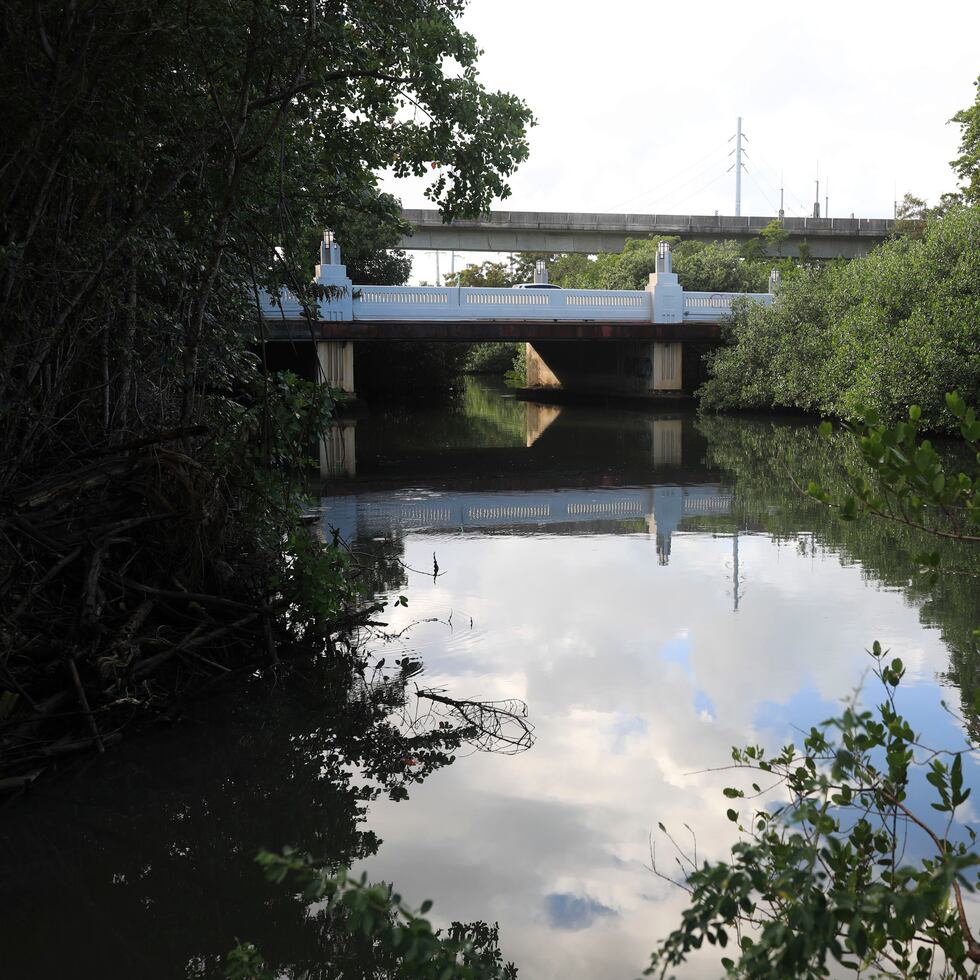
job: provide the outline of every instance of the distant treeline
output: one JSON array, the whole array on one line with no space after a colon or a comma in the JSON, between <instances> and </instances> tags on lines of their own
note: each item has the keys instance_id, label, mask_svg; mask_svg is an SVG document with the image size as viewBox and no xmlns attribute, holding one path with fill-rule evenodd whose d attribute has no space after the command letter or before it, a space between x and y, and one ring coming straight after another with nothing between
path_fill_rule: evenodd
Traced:
<instances>
[{"instance_id":1,"label":"distant treeline","mask_svg":"<svg viewBox=\"0 0 980 980\"><path fill-rule=\"evenodd\" d=\"M844 418L853 417L861 404L874 408L886 419L903 418L910 403L920 405L926 425L939 430L950 421L944 410L944 393L954 390L975 401L980 383L980 208L958 205L941 215L930 216L908 233L885 242L865 258L801 270L798 275L785 279L776 304L767 308L744 305L735 310L725 346L710 354L710 378L700 391L702 406L719 410L789 408Z\"/></svg>"}]
</instances>

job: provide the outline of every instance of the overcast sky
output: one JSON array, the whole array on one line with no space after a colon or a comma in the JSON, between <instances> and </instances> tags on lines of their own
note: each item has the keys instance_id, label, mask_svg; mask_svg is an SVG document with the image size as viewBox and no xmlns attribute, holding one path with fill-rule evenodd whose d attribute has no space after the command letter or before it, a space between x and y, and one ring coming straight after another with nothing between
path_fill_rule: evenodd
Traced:
<instances>
[{"instance_id":1,"label":"overcast sky","mask_svg":"<svg viewBox=\"0 0 980 980\"><path fill-rule=\"evenodd\" d=\"M620 0L586 3L575 0L473 0L462 22L482 46L481 75L486 86L512 91L528 101L539 123L530 132L530 157L511 181L513 193L500 209L701 214L734 214L734 174L726 172L738 115L748 138L742 188L742 215L775 215L782 174L787 215L811 214L819 163L821 208L829 187L829 216L891 217L895 196L911 191L932 201L955 185L949 162L957 151L959 128L946 121L975 99L974 81L980 73L980 2L973 0L931 3L823 2L806 11L802 5L784 2L723 3L711 0L674 4ZM422 181L386 181L407 207L426 207Z\"/></svg>"}]
</instances>

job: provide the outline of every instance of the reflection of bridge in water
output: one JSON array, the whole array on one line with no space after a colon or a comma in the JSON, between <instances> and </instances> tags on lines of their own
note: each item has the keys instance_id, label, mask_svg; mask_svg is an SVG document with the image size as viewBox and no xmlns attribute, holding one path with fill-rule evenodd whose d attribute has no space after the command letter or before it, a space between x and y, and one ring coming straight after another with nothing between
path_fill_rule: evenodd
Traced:
<instances>
[{"instance_id":1,"label":"reflection of bridge in water","mask_svg":"<svg viewBox=\"0 0 980 980\"><path fill-rule=\"evenodd\" d=\"M607 427L593 430L578 428L575 433L575 439L606 440L627 437L632 448L643 455L646 462L656 467L680 467L683 460L683 423L680 418L634 416L620 422L615 431ZM358 475L356 425L353 420L334 422L326 431L319 447L320 474L324 479L353 478ZM529 450L556 421L562 413L561 406L533 403L522 404L524 417L523 436L516 445ZM578 425L582 425L581 419L577 417Z\"/></svg>"},{"instance_id":2,"label":"reflection of bridge in water","mask_svg":"<svg viewBox=\"0 0 980 980\"><path fill-rule=\"evenodd\" d=\"M670 552L671 537L685 518L730 514L732 498L730 491L721 485L663 485L633 488L537 490L525 492L429 492L369 493L321 498L321 524L327 537L335 530L346 540L408 532L491 533L495 531L548 528L552 533L574 534L607 533L645 533L656 536L658 554L665 563Z\"/></svg>"}]
</instances>

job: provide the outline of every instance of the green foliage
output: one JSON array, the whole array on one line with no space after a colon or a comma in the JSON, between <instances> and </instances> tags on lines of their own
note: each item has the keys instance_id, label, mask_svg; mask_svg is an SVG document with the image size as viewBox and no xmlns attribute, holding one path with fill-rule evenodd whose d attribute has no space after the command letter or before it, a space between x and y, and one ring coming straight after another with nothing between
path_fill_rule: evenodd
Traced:
<instances>
[{"instance_id":1,"label":"green foliage","mask_svg":"<svg viewBox=\"0 0 980 980\"><path fill-rule=\"evenodd\" d=\"M516 281L507 265L501 262L486 261L478 265L469 265L456 272L447 274L444 278L445 285L453 287L485 287L510 288Z\"/></svg>"},{"instance_id":2,"label":"green foliage","mask_svg":"<svg viewBox=\"0 0 980 980\"><path fill-rule=\"evenodd\" d=\"M610 289L645 289L650 275L656 270L657 241L669 241L673 248L673 268L685 289L696 291L726 291L757 292L766 290L772 262L763 256L746 259L743 247L736 241L705 243L668 236L657 240L628 240L622 252L601 254L593 259L583 256L563 256L550 263L550 281L567 288Z\"/></svg>"},{"instance_id":3,"label":"green foliage","mask_svg":"<svg viewBox=\"0 0 980 980\"><path fill-rule=\"evenodd\" d=\"M342 257L349 276L354 283L365 285L401 285L407 282L411 273L412 261L397 245L401 238L400 202L389 194L378 194L371 213L362 207L338 209L334 216L332 229L342 246ZM321 236L317 234L308 241L307 255L318 255ZM383 216L383 221L378 220L379 215Z\"/></svg>"},{"instance_id":4,"label":"green foliage","mask_svg":"<svg viewBox=\"0 0 980 980\"><path fill-rule=\"evenodd\" d=\"M961 130L960 155L950 163L962 182L961 189L964 199L972 204L980 204L980 76L974 84L977 89L977 94L973 105L956 113L951 121L959 124Z\"/></svg>"},{"instance_id":5,"label":"green foliage","mask_svg":"<svg viewBox=\"0 0 980 980\"><path fill-rule=\"evenodd\" d=\"M950 428L943 398L946 391L980 391L980 253L972 244L980 234L980 208L954 207L941 217L928 219L921 238L902 237L885 243L865 258L804 271L784 283L776 303L767 308L748 306L735 310L725 346L709 357L710 380L699 390L703 406L710 409L794 408L852 420L864 406L872 409L888 422L899 421L909 403L921 406L923 425L935 429Z\"/></svg>"},{"instance_id":6,"label":"green foliage","mask_svg":"<svg viewBox=\"0 0 980 980\"><path fill-rule=\"evenodd\" d=\"M971 794L962 784L962 751L943 753L927 750L897 707L896 692L906 671L900 659L890 659L876 642L871 653L884 698L873 712L852 699L840 715L810 729L799 748L793 744L770 756L760 745L732 750L734 768L763 775L766 787L728 787L723 794L730 800L747 801L781 788L782 798L768 806L740 805L727 811L742 833L729 861L693 866L684 883L692 898L679 926L655 951L647 974L665 975L705 943L734 949L721 960L727 976L766 979L774 977L814 978L827 976L835 967L887 977L928 978L945 968L959 976L980 951L963 917L963 891L973 887L966 873L980 862L970 844L953 834L955 813ZM935 828L906 804L914 771L923 770L937 797L932 807L945 817ZM906 853L905 827L915 831Z\"/></svg>"},{"instance_id":7,"label":"green foliage","mask_svg":"<svg viewBox=\"0 0 980 980\"><path fill-rule=\"evenodd\" d=\"M526 344L518 344L516 349L511 368L505 375L505 380L509 387L521 387L527 384L527 348Z\"/></svg>"},{"instance_id":8,"label":"green foliage","mask_svg":"<svg viewBox=\"0 0 980 980\"><path fill-rule=\"evenodd\" d=\"M785 228L780 219L772 219L763 229L760 234L770 248L775 248L777 256L782 254L782 247L789 237L789 233Z\"/></svg>"},{"instance_id":9,"label":"green foliage","mask_svg":"<svg viewBox=\"0 0 980 980\"><path fill-rule=\"evenodd\" d=\"M468 351L464 367L466 373L501 375L512 369L514 360L524 345L520 342L487 342L471 345Z\"/></svg>"},{"instance_id":10,"label":"green foliage","mask_svg":"<svg viewBox=\"0 0 980 980\"><path fill-rule=\"evenodd\" d=\"M458 26L463 0L352 0L341 5L293 0L68 4L41 0L5 9L0 40L0 100L5 107L0 152L0 322L0 494L9 505L0 516L0 573L7 594L0 668L33 699L61 695L66 655L73 657L89 707L108 731L129 723L134 705L163 707L182 685L208 684L209 674L276 658L277 646L309 634L292 598L274 590L295 588L320 622L351 593L317 601L315 583L336 589L341 577L328 554L324 566L295 532L302 488L296 475L331 407L332 394L268 375L265 324L256 314L259 287L287 288L312 305L313 243L327 226L341 235L349 265L368 281L401 281L408 261L391 248L401 227L396 200L377 191L380 171L432 178L426 194L445 216L480 213L508 192L507 179L527 154L528 107L509 93L486 90L479 81L477 41ZM53 712L50 737L102 745L82 713ZM46 732L21 744L43 749ZM458 374L458 363L432 365Z\"/></svg>"},{"instance_id":11,"label":"green foliage","mask_svg":"<svg viewBox=\"0 0 980 980\"><path fill-rule=\"evenodd\" d=\"M973 738L980 739L976 705L980 705L980 652L974 630L980 620L976 583L980 578L980 550L966 542L931 535L919 528L896 520L839 520L839 510L823 505L802 491L811 481L837 500L853 494L856 479L874 480L874 474L864 465L857 439L839 426L823 437L816 426L791 419L739 419L703 413L697 427L707 440L707 464L720 470L735 489L732 517L742 526L759 529L790 546L836 555L842 563L859 568L862 575L902 594L925 626L938 630L951 659L942 679L960 694L960 707ZM958 447L944 442L936 445L946 472L970 471L971 458ZM951 572L934 582L935 567L919 561L926 554L939 556L939 566Z\"/></svg>"},{"instance_id":12,"label":"green foliage","mask_svg":"<svg viewBox=\"0 0 980 980\"><path fill-rule=\"evenodd\" d=\"M478 265L469 265L460 271L444 276L445 284L451 286L510 288L517 284L533 282L537 261L544 260L549 267L557 262L561 263L571 256L558 256L553 253L539 252L518 252L511 255L508 262L486 261Z\"/></svg>"},{"instance_id":13,"label":"green foliage","mask_svg":"<svg viewBox=\"0 0 980 980\"><path fill-rule=\"evenodd\" d=\"M807 491L823 503L836 505L843 519L851 520L860 515L872 515L927 530L932 534L957 540L980 542L980 426L974 409L966 405L957 393L946 394L947 407L959 425L965 447L973 457L974 475L950 472L930 441L920 439L921 408L910 406L908 421L889 426L881 424L878 413L871 409L860 410L857 422L849 427L857 438L864 471L852 473L852 492L837 500L813 481ZM920 563L932 567L938 566L939 554L922 555ZM830 437L831 427L827 422L821 427L825 437Z\"/></svg>"},{"instance_id":14,"label":"green foliage","mask_svg":"<svg viewBox=\"0 0 980 980\"><path fill-rule=\"evenodd\" d=\"M381 977L410 977L422 980L515 980L518 971L512 963L504 963L499 950L497 926L479 922L465 925L454 921L447 936L435 930L425 916L433 903L425 901L417 913L409 908L388 884L368 884L366 876L351 878L345 872L332 873L305 855L286 847L281 854L261 852L257 858L269 881L299 890L305 903L317 903L342 914L335 917L341 931L352 937L364 937L373 948L371 975ZM228 956L225 976L231 980L274 980L279 975L269 968L254 945L244 943L235 948Z\"/></svg>"}]
</instances>

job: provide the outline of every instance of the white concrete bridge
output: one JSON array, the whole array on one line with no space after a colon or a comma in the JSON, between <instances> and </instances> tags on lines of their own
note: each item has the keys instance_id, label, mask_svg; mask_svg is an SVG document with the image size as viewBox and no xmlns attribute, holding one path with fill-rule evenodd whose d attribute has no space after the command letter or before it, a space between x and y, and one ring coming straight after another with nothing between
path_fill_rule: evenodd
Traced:
<instances>
[{"instance_id":1,"label":"white concrete bridge","mask_svg":"<svg viewBox=\"0 0 980 980\"><path fill-rule=\"evenodd\" d=\"M645 290L571 290L545 287L508 289L464 287L357 286L347 276L337 244L328 231L321 246L321 260L316 269L317 308L306 309L297 296L284 288L277 297L264 292L260 307L273 339L315 340L323 377L333 386L354 392L351 340L417 339L470 342L489 340L526 340L530 355L532 383L553 388L562 386L557 363L549 367L541 353L541 345L559 341L622 341L633 346L621 348L615 364L609 363L602 384L608 387L611 379L625 379L626 394L680 392L683 388L681 343L717 340L720 325L738 301L771 304L779 278L774 271L768 293L689 292L683 289L672 271L670 245L660 242L656 265Z\"/></svg>"}]
</instances>

